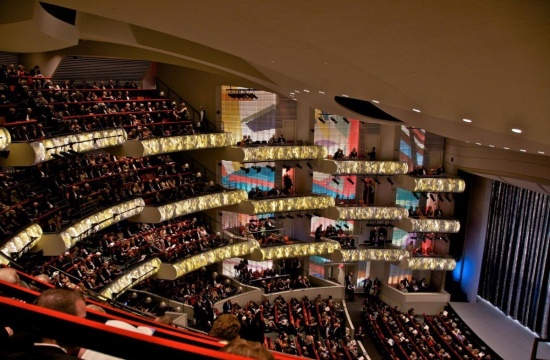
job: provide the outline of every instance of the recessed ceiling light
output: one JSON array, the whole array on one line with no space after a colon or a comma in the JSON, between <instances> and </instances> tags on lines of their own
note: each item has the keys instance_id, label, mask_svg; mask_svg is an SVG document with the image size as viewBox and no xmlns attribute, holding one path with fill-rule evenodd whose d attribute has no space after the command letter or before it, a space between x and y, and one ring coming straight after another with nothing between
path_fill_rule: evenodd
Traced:
<instances>
[{"instance_id":1,"label":"recessed ceiling light","mask_svg":"<svg viewBox=\"0 0 550 360\"><path fill-rule=\"evenodd\" d=\"M476 142L476 145L483 145L480 143Z\"/></svg>"},{"instance_id":2,"label":"recessed ceiling light","mask_svg":"<svg viewBox=\"0 0 550 360\"><path fill-rule=\"evenodd\" d=\"M517 128L513 128L512 130L511 128L512 132L520 134L521 132L522 134L522 130Z\"/></svg>"},{"instance_id":3,"label":"recessed ceiling light","mask_svg":"<svg viewBox=\"0 0 550 360\"><path fill-rule=\"evenodd\" d=\"M309 93L309 90L305 89L304 88L304 92Z\"/></svg>"},{"instance_id":4,"label":"recessed ceiling light","mask_svg":"<svg viewBox=\"0 0 550 360\"><path fill-rule=\"evenodd\" d=\"M271 63L274 63L276 61L272 60L271 59Z\"/></svg>"},{"instance_id":5,"label":"recessed ceiling light","mask_svg":"<svg viewBox=\"0 0 550 360\"><path fill-rule=\"evenodd\" d=\"M321 91L318 92L321 94L325 94L325 92Z\"/></svg>"},{"instance_id":6,"label":"recessed ceiling light","mask_svg":"<svg viewBox=\"0 0 550 360\"><path fill-rule=\"evenodd\" d=\"M373 98L372 102L377 103L379 103L379 101L374 99Z\"/></svg>"},{"instance_id":7,"label":"recessed ceiling light","mask_svg":"<svg viewBox=\"0 0 550 360\"><path fill-rule=\"evenodd\" d=\"M472 121L472 120L464 118L463 117L463 121L469 123L473 122Z\"/></svg>"},{"instance_id":8,"label":"recessed ceiling light","mask_svg":"<svg viewBox=\"0 0 550 360\"><path fill-rule=\"evenodd\" d=\"M490 147L494 148L494 145L487 145Z\"/></svg>"},{"instance_id":9,"label":"recessed ceiling light","mask_svg":"<svg viewBox=\"0 0 550 360\"><path fill-rule=\"evenodd\" d=\"M526 150L524 149L520 149L520 152L526 152Z\"/></svg>"},{"instance_id":10,"label":"recessed ceiling light","mask_svg":"<svg viewBox=\"0 0 550 360\"><path fill-rule=\"evenodd\" d=\"M348 95L344 94L342 94L342 97L348 97Z\"/></svg>"},{"instance_id":11,"label":"recessed ceiling light","mask_svg":"<svg viewBox=\"0 0 550 360\"><path fill-rule=\"evenodd\" d=\"M413 108L412 110L415 112L419 113L422 112L418 109Z\"/></svg>"},{"instance_id":12,"label":"recessed ceiling light","mask_svg":"<svg viewBox=\"0 0 550 360\"><path fill-rule=\"evenodd\" d=\"M509 147L502 147L506 150L509 150Z\"/></svg>"},{"instance_id":13,"label":"recessed ceiling light","mask_svg":"<svg viewBox=\"0 0 550 360\"><path fill-rule=\"evenodd\" d=\"M297 90L293 91L296 93L300 93L301 92Z\"/></svg>"},{"instance_id":14,"label":"recessed ceiling light","mask_svg":"<svg viewBox=\"0 0 550 360\"><path fill-rule=\"evenodd\" d=\"M543 151L538 151L538 154L544 155L546 153Z\"/></svg>"}]
</instances>

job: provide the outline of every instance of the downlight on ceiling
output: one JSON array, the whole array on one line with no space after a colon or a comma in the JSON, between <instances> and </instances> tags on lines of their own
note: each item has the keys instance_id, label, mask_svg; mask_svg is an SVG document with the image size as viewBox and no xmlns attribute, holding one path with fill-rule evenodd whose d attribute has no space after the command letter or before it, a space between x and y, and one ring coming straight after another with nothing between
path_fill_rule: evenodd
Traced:
<instances>
[{"instance_id":1,"label":"downlight on ceiling","mask_svg":"<svg viewBox=\"0 0 550 360\"><path fill-rule=\"evenodd\" d=\"M379 102L380 101L374 99L371 101L378 104Z\"/></svg>"},{"instance_id":2,"label":"downlight on ceiling","mask_svg":"<svg viewBox=\"0 0 550 360\"><path fill-rule=\"evenodd\" d=\"M412 111L419 113L422 112L418 109L413 108Z\"/></svg>"},{"instance_id":3,"label":"downlight on ceiling","mask_svg":"<svg viewBox=\"0 0 550 360\"><path fill-rule=\"evenodd\" d=\"M543 151L538 151L538 154L544 155L546 153Z\"/></svg>"},{"instance_id":4,"label":"downlight on ceiling","mask_svg":"<svg viewBox=\"0 0 550 360\"><path fill-rule=\"evenodd\" d=\"M462 120L467 123L472 123L472 120L464 118Z\"/></svg>"},{"instance_id":5,"label":"downlight on ceiling","mask_svg":"<svg viewBox=\"0 0 550 360\"><path fill-rule=\"evenodd\" d=\"M511 128L512 132L519 134L523 133L522 132L522 130L517 128L512 128L512 130Z\"/></svg>"}]
</instances>

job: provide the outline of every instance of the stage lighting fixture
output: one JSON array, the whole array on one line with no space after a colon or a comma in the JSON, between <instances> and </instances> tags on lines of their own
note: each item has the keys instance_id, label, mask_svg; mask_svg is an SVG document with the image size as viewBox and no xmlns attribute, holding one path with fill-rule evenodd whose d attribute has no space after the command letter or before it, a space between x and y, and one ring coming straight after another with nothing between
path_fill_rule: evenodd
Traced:
<instances>
[{"instance_id":1,"label":"stage lighting fixture","mask_svg":"<svg viewBox=\"0 0 550 360\"><path fill-rule=\"evenodd\" d=\"M341 183L335 178L332 178L332 181L338 185Z\"/></svg>"},{"instance_id":2,"label":"stage lighting fixture","mask_svg":"<svg viewBox=\"0 0 550 360\"><path fill-rule=\"evenodd\" d=\"M441 194L438 194L437 196L440 202L444 202L443 198Z\"/></svg>"},{"instance_id":3,"label":"stage lighting fixture","mask_svg":"<svg viewBox=\"0 0 550 360\"><path fill-rule=\"evenodd\" d=\"M317 212L313 214L314 216L321 217L321 216L322 215Z\"/></svg>"},{"instance_id":4,"label":"stage lighting fixture","mask_svg":"<svg viewBox=\"0 0 550 360\"><path fill-rule=\"evenodd\" d=\"M353 185L356 183L352 180L352 179L348 177L347 180L347 181Z\"/></svg>"},{"instance_id":5,"label":"stage lighting fixture","mask_svg":"<svg viewBox=\"0 0 550 360\"><path fill-rule=\"evenodd\" d=\"M299 218L303 218L304 216L301 214L300 214L295 215Z\"/></svg>"},{"instance_id":6,"label":"stage lighting fixture","mask_svg":"<svg viewBox=\"0 0 550 360\"><path fill-rule=\"evenodd\" d=\"M295 166L300 169L303 169L302 165L300 163L296 163Z\"/></svg>"},{"instance_id":7,"label":"stage lighting fixture","mask_svg":"<svg viewBox=\"0 0 550 360\"><path fill-rule=\"evenodd\" d=\"M343 117L343 120L348 124L350 124L350 121L345 117Z\"/></svg>"},{"instance_id":8,"label":"stage lighting fixture","mask_svg":"<svg viewBox=\"0 0 550 360\"><path fill-rule=\"evenodd\" d=\"M305 164L309 167L308 168L313 170L313 167L311 163L309 162L308 162Z\"/></svg>"},{"instance_id":9,"label":"stage lighting fixture","mask_svg":"<svg viewBox=\"0 0 550 360\"><path fill-rule=\"evenodd\" d=\"M435 202L436 200L433 194L429 194L429 195L431 199L431 200Z\"/></svg>"},{"instance_id":10,"label":"stage lighting fixture","mask_svg":"<svg viewBox=\"0 0 550 360\"><path fill-rule=\"evenodd\" d=\"M394 183L391 178L392 177L387 177L387 180L393 187Z\"/></svg>"},{"instance_id":11,"label":"stage lighting fixture","mask_svg":"<svg viewBox=\"0 0 550 360\"><path fill-rule=\"evenodd\" d=\"M343 227L347 229L349 229L349 226L347 224L343 224Z\"/></svg>"},{"instance_id":12,"label":"stage lighting fixture","mask_svg":"<svg viewBox=\"0 0 550 360\"><path fill-rule=\"evenodd\" d=\"M251 173L250 172L250 168L247 168L243 166L241 166L240 169L242 170L247 174Z\"/></svg>"},{"instance_id":13,"label":"stage lighting fixture","mask_svg":"<svg viewBox=\"0 0 550 360\"><path fill-rule=\"evenodd\" d=\"M330 119L332 121L336 124L338 123L336 119L335 118L331 116Z\"/></svg>"},{"instance_id":14,"label":"stage lighting fixture","mask_svg":"<svg viewBox=\"0 0 550 360\"><path fill-rule=\"evenodd\" d=\"M335 225L335 226L340 229L342 228L342 226L338 224Z\"/></svg>"},{"instance_id":15,"label":"stage lighting fixture","mask_svg":"<svg viewBox=\"0 0 550 360\"><path fill-rule=\"evenodd\" d=\"M448 200L447 201L451 202L452 200L448 194L443 195L446 197L444 198Z\"/></svg>"},{"instance_id":16,"label":"stage lighting fixture","mask_svg":"<svg viewBox=\"0 0 550 360\"><path fill-rule=\"evenodd\" d=\"M428 199L428 197L426 193L420 193L422 194L420 195L426 199Z\"/></svg>"},{"instance_id":17,"label":"stage lighting fixture","mask_svg":"<svg viewBox=\"0 0 550 360\"><path fill-rule=\"evenodd\" d=\"M260 166L257 166L253 168L255 169L257 173L260 173L261 171L261 167Z\"/></svg>"},{"instance_id":18,"label":"stage lighting fixture","mask_svg":"<svg viewBox=\"0 0 550 360\"><path fill-rule=\"evenodd\" d=\"M322 116L319 116L318 119L321 123L325 124L326 122Z\"/></svg>"},{"instance_id":19,"label":"stage lighting fixture","mask_svg":"<svg viewBox=\"0 0 550 360\"><path fill-rule=\"evenodd\" d=\"M379 185L381 184L381 183L378 178L374 178L375 183Z\"/></svg>"},{"instance_id":20,"label":"stage lighting fixture","mask_svg":"<svg viewBox=\"0 0 550 360\"><path fill-rule=\"evenodd\" d=\"M416 193L414 192L412 193L414 197L418 200L420 199L419 195Z\"/></svg>"},{"instance_id":21,"label":"stage lighting fixture","mask_svg":"<svg viewBox=\"0 0 550 360\"><path fill-rule=\"evenodd\" d=\"M309 174L312 178L314 176L313 173L309 173Z\"/></svg>"},{"instance_id":22,"label":"stage lighting fixture","mask_svg":"<svg viewBox=\"0 0 550 360\"><path fill-rule=\"evenodd\" d=\"M275 167L270 165L265 166L273 172L275 172Z\"/></svg>"}]
</instances>

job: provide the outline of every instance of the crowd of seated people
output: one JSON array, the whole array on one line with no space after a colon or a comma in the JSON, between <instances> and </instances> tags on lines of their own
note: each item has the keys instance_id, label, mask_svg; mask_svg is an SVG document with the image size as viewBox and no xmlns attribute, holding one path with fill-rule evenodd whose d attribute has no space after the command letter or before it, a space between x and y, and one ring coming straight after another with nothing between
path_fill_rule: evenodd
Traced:
<instances>
[{"instance_id":1,"label":"crowd of seated people","mask_svg":"<svg viewBox=\"0 0 550 360\"><path fill-rule=\"evenodd\" d=\"M423 209L418 206L414 207L414 209L412 205L408 208L409 217L416 218L440 218L444 217L443 211L437 205L435 209L430 205L424 208Z\"/></svg>"},{"instance_id":2,"label":"crowd of seated people","mask_svg":"<svg viewBox=\"0 0 550 360\"><path fill-rule=\"evenodd\" d=\"M425 292L429 291L429 286L427 283L425 278L420 279L422 280L417 281L415 277L413 275L411 278L405 277L401 280L397 286L398 289L403 292Z\"/></svg>"},{"instance_id":3,"label":"crowd of seated people","mask_svg":"<svg viewBox=\"0 0 550 360\"><path fill-rule=\"evenodd\" d=\"M250 146L267 145L273 146L274 145L283 145L287 144L287 141L283 134L281 134L277 137L274 133L268 140L258 141L260 140L253 140L250 135L243 135L243 137L237 144L237 146L246 147Z\"/></svg>"},{"instance_id":4,"label":"crowd of seated people","mask_svg":"<svg viewBox=\"0 0 550 360\"><path fill-rule=\"evenodd\" d=\"M444 313L433 319L429 316L417 316L412 308L405 312L401 312L397 307L393 308L373 298L365 299L363 314L365 327L369 329L370 335L380 353L389 358L396 359L455 359L459 360L466 359L492 359L491 355L482 353L480 344L474 345L457 329L456 322L453 327L454 320L446 320Z\"/></svg>"},{"instance_id":5,"label":"crowd of seated people","mask_svg":"<svg viewBox=\"0 0 550 360\"><path fill-rule=\"evenodd\" d=\"M423 166L419 165L409 172L409 175L414 176L435 176L444 175L445 171L442 165L440 165L437 167L433 167L428 170L428 169Z\"/></svg>"},{"instance_id":6,"label":"crowd of seated people","mask_svg":"<svg viewBox=\"0 0 550 360\"><path fill-rule=\"evenodd\" d=\"M355 248L355 240L353 236L342 229L341 225L334 225L330 224L326 226L323 236L332 240L338 241L343 248Z\"/></svg>"},{"instance_id":7,"label":"crowd of seated people","mask_svg":"<svg viewBox=\"0 0 550 360\"><path fill-rule=\"evenodd\" d=\"M271 268L253 270L249 265L248 260L244 259L240 260L239 264L234 266L236 279L246 284L263 287L261 281L265 281L267 286L268 282L281 280L284 284L279 283L280 287L285 289L290 288L303 288L312 286L306 276L303 276L303 269L301 265L301 261L297 258L287 258L278 260L276 264ZM268 292L275 292L276 287L270 287ZM280 292L285 290L276 290Z\"/></svg>"},{"instance_id":8,"label":"crowd of seated people","mask_svg":"<svg viewBox=\"0 0 550 360\"><path fill-rule=\"evenodd\" d=\"M258 186L253 187L248 193L248 198L252 200L256 200L276 197L287 196L291 195L292 182L289 176L288 177L290 180L290 185L286 185L281 189L278 185L274 185L271 189L267 190L263 190Z\"/></svg>"}]
</instances>

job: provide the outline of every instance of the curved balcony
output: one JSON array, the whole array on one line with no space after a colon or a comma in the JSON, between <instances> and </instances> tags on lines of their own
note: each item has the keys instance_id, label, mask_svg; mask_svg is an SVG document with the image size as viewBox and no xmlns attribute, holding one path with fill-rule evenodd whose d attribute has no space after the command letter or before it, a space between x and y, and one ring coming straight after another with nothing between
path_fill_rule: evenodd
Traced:
<instances>
[{"instance_id":1,"label":"curved balcony","mask_svg":"<svg viewBox=\"0 0 550 360\"><path fill-rule=\"evenodd\" d=\"M0 127L0 150L4 150L5 149L10 145L11 141L11 136L9 132L6 128L2 127Z\"/></svg>"},{"instance_id":2,"label":"curved balcony","mask_svg":"<svg viewBox=\"0 0 550 360\"><path fill-rule=\"evenodd\" d=\"M465 189L465 181L459 178L445 177L441 176L425 177L399 176L397 179L398 186L404 189L412 192L431 193L462 193Z\"/></svg>"},{"instance_id":3,"label":"curved balcony","mask_svg":"<svg viewBox=\"0 0 550 360\"><path fill-rule=\"evenodd\" d=\"M150 277L156 274L161 269L161 261L157 258L153 258L149 260L139 264L133 268L127 271L122 275L113 280L110 284L101 290L99 294L108 299L112 299L114 300L125 291L131 288Z\"/></svg>"},{"instance_id":4,"label":"curved balcony","mask_svg":"<svg viewBox=\"0 0 550 360\"><path fill-rule=\"evenodd\" d=\"M247 193L243 190L233 190L220 193L209 194L166 204L158 207L146 206L141 213L129 220L136 222L158 223L181 216L214 208L231 205L238 204L247 198Z\"/></svg>"},{"instance_id":5,"label":"curved balcony","mask_svg":"<svg viewBox=\"0 0 550 360\"><path fill-rule=\"evenodd\" d=\"M395 206L370 206L366 207L362 206L331 206L321 211L322 216L334 220L398 220L409 217L407 209Z\"/></svg>"},{"instance_id":6,"label":"curved balcony","mask_svg":"<svg viewBox=\"0 0 550 360\"><path fill-rule=\"evenodd\" d=\"M157 277L161 279L174 280L186 274L211 264L217 263L226 259L245 256L250 254L261 245L255 240L251 239L245 241L236 243L219 248L213 249L197 255L189 257L173 264L163 263Z\"/></svg>"},{"instance_id":7,"label":"curved balcony","mask_svg":"<svg viewBox=\"0 0 550 360\"><path fill-rule=\"evenodd\" d=\"M408 250L400 249L341 249L335 252L330 258L333 262L346 262L369 261L378 261L397 262L409 256Z\"/></svg>"},{"instance_id":8,"label":"curved balcony","mask_svg":"<svg viewBox=\"0 0 550 360\"><path fill-rule=\"evenodd\" d=\"M280 246L260 247L256 248L248 258L254 261L259 261L279 259L317 255L322 256L327 256L332 254L340 249L340 244L335 241L324 241L322 242L313 242L295 243L288 245L281 244Z\"/></svg>"},{"instance_id":9,"label":"curved balcony","mask_svg":"<svg viewBox=\"0 0 550 360\"><path fill-rule=\"evenodd\" d=\"M129 140L120 146L110 149L109 152L115 155L133 157L141 157L183 151L200 149L225 147L235 143L234 137L232 133L214 133L210 134L201 134L177 136L166 137L143 140Z\"/></svg>"},{"instance_id":10,"label":"curved balcony","mask_svg":"<svg viewBox=\"0 0 550 360\"><path fill-rule=\"evenodd\" d=\"M280 212L311 210L317 210L324 209L335 204L334 198L329 196L309 195L304 196L297 196L277 198L273 198L258 200L245 200L236 205L229 208L226 210L251 215L267 213Z\"/></svg>"},{"instance_id":11,"label":"curved balcony","mask_svg":"<svg viewBox=\"0 0 550 360\"><path fill-rule=\"evenodd\" d=\"M409 171L407 162L391 161L383 161L339 160L321 160L313 164L313 169L316 171L333 175L389 175L400 175L405 174Z\"/></svg>"},{"instance_id":12,"label":"curved balcony","mask_svg":"<svg viewBox=\"0 0 550 360\"><path fill-rule=\"evenodd\" d=\"M6 255L12 258L17 258L37 244L41 240L43 233L42 228L37 224L32 224L27 227L7 240L0 249L0 252L2 252ZM8 260L3 257L0 257L0 264L8 265Z\"/></svg>"},{"instance_id":13,"label":"curved balcony","mask_svg":"<svg viewBox=\"0 0 550 360\"><path fill-rule=\"evenodd\" d=\"M456 262L454 258L430 257L407 257L402 259L399 265L401 269L418 270L436 270L451 271L456 268Z\"/></svg>"},{"instance_id":14,"label":"curved balcony","mask_svg":"<svg viewBox=\"0 0 550 360\"><path fill-rule=\"evenodd\" d=\"M395 224L399 228L409 233L413 232L420 233L457 233L460 229L460 224L458 220L450 220L427 218L408 218L406 219L402 219Z\"/></svg>"},{"instance_id":15,"label":"curved balcony","mask_svg":"<svg viewBox=\"0 0 550 360\"><path fill-rule=\"evenodd\" d=\"M269 146L246 147L238 147L234 146L226 148L223 159L224 160L239 162L254 162L304 160L321 159L326 157L328 153L327 147L321 146L295 146L289 145L273 146Z\"/></svg>"}]
</instances>

